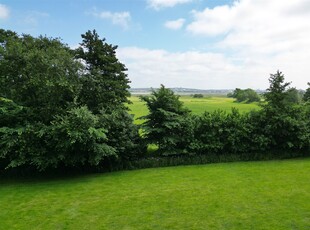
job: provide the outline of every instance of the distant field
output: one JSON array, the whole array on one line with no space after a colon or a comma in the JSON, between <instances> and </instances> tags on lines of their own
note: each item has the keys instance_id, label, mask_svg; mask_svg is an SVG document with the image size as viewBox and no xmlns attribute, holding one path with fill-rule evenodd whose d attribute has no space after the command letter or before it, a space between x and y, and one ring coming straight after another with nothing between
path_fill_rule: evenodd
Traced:
<instances>
[{"instance_id":1,"label":"distant field","mask_svg":"<svg viewBox=\"0 0 310 230\"><path fill-rule=\"evenodd\" d=\"M245 104L247 103L238 103L234 102L234 99L230 98L216 96L216 97L193 98L189 96L181 96L179 100L183 101L185 106L191 110L193 114L201 114L207 111L211 112L220 109L226 111L231 111L231 108L235 107L241 112L247 112L254 109L259 109L258 103ZM148 111L144 103L140 101L139 97L133 96L129 99L134 103L128 106L131 110L131 113L135 115L135 119L142 116L147 115ZM141 123L141 121L136 121L137 123Z\"/></svg>"},{"instance_id":2,"label":"distant field","mask_svg":"<svg viewBox=\"0 0 310 230\"><path fill-rule=\"evenodd\" d=\"M310 228L310 159L278 161L216 164L193 166L184 166L165 168L159 168L111 173L89 175L78 177L38 180L34 179L21 181L0 179L0 229L17 229L21 230L50 229L81 229L136 230L191 229L195 230L214 229L234 230L247 229L266 229L270 230L295 229L305 230Z\"/></svg>"}]
</instances>

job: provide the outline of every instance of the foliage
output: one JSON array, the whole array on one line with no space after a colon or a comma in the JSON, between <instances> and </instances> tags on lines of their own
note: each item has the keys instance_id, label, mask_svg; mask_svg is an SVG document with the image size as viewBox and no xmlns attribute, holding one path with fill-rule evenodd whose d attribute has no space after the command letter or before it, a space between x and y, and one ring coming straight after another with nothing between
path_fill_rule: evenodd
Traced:
<instances>
[{"instance_id":1,"label":"foliage","mask_svg":"<svg viewBox=\"0 0 310 230\"><path fill-rule=\"evenodd\" d=\"M267 146L267 150L283 150L294 151L306 150L309 146L309 123L305 111L302 107L294 107L284 113L278 113L275 111L269 111L263 110L258 113L260 114L256 120L257 121L253 120L253 124L257 124L256 125L255 133L259 134L264 137L264 141Z\"/></svg>"},{"instance_id":2,"label":"foliage","mask_svg":"<svg viewBox=\"0 0 310 230\"><path fill-rule=\"evenodd\" d=\"M292 104L299 104L301 103L303 99L303 95L301 91L300 91L295 88L289 88L286 92L287 94L284 100L286 105L287 104L289 103Z\"/></svg>"},{"instance_id":3,"label":"foliage","mask_svg":"<svg viewBox=\"0 0 310 230\"><path fill-rule=\"evenodd\" d=\"M288 88L290 84L285 82L284 75L280 72L271 75L269 79L270 85L264 96L265 100L260 110L247 113L242 113L235 109L230 112L218 111L205 113L201 115L192 115L177 95L162 85L159 90L153 90L150 96L140 97L150 112L140 118L144 121L140 130L133 122L133 118L128 112L129 82L124 64L120 63L116 56L117 47L106 43L104 39L100 39L96 31L88 31L82 35L83 40L78 49L72 50L59 39L41 37L35 38L29 35L19 35L12 31L0 29L0 170L7 168L31 167L40 170L72 166L77 168L88 167L100 169L111 169L120 165L130 165L146 156L146 145L151 144L157 146L158 150L152 157L171 157L167 162L171 159L202 157L206 159L224 160L231 159L254 159L262 153L280 158L288 152L304 153L310 150L310 117L309 88L304 95L305 103L301 103L301 93L294 88ZM259 100L257 93L250 89L242 90L237 88L232 95L239 101L253 102ZM209 98L203 98L198 101L212 100ZM203 110L199 104L199 111Z\"/></svg>"},{"instance_id":4,"label":"foliage","mask_svg":"<svg viewBox=\"0 0 310 230\"><path fill-rule=\"evenodd\" d=\"M191 97L196 98L203 98L205 96L202 94L195 94Z\"/></svg>"},{"instance_id":5,"label":"foliage","mask_svg":"<svg viewBox=\"0 0 310 230\"><path fill-rule=\"evenodd\" d=\"M96 114L98 114L101 109L109 110L113 110L114 107L121 106L124 102L129 102L127 98L131 95L128 90L130 81L125 73L126 69L124 64L120 63L116 56L116 51L117 47L106 43L104 39L100 39L99 36L95 30L89 31L82 35L83 40L79 48L75 51L77 60L78 58L84 65L81 77L82 88L78 98L78 102L83 105L87 105L90 110Z\"/></svg>"},{"instance_id":6,"label":"foliage","mask_svg":"<svg viewBox=\"0 0 310 230\"><path fill-rule=\"evenodd\" d=\"M21 126L27 121L28 114L27 116L27 108L26 108L22 106L18 105L11 100L3 98L0 97L0 127L4 127L4 126L8 127Z\"/></svg>"},{"instance_id":7,"label":"foliage","mask_svg":"<svg viewBox=\"0 0 310 230\"><path fill-rule=\"evenodd\" d=\"M303 97L303 100L306 101L310 101L310 82L306 83L308 84L308 87Z\"/></svg>"},{"instance_id":8,"label":"foliage","mask_svg":"<svg viewBox=\"0 0 310 230\"><path fill-rule=\"evenodd\" d=\"M272 149L305 149L309 148L309 126L307 125L309 122L303 106L286 102L290 91L286 88L291 84L284 81L284 76L279 70L276 74L271 74L269 81L270 85L264 96L267 103L263 105L263 117L261 126L264 132L270 139L270 144Z\"/></svg>"},{"instance_id":9,"label":"foliage","mask_svg":"<svg viewBox=\"0 0 310 230\"><path fill-rule=\"evenodd\" d=\"M287 82L284 82L284 75L279 71L278 70L276 74L270 74L269 83L271 84L264 95L264 97L267 103L265 105L265 109L271 109L273 108L277 110L281 109L286 107L285 99L287 95L286 89L291 84Z\"/></svg>"},{"instance_id":10,"label":"foliage","mask_svg":"<svg viewBox=\"0 0 310 230\"><path fill-rule=\"evenodd\" d=\"M71 110L64 116L57 116L55 120L53 121L51 126L49 126L44 134L49 141L47 146L54 147L55 154L65 165L74 166L84 164L87 162L90 165L98 165L106 157L111 157L109 156L117 157L117 152L115 148L108 144L107 131L105 127L100 124L97 116L93 114L85 107L81 107L79 108L75 108Z\"/></svg>"},{"instance_id":11,"label":"foliage","mask_svg":"<svg viewBox=\"0 0 310 230\"><path fill-rule=\"evenodd\" d=\"M202 116L196 118L195 126L194 131L194 139L191 143L190 148L194 148L191 150L199 154L210 154L237 153L241 153L248 152L251 144L250 137L251 132L250 125L247 118L247 114L244 115L240 114L238 110L232 108L232 113L227 113L219 110L212 113L205 112Z\"/></svg>"},{"instance_id":12,"label":"foliage","mask_svg":"<svg viewBox=\"0 0 310 230\"><path fill-rule=\"evenodd\" d=\"M229 97L236 98L236 101L239 102L248 102L246 103L259 102L260 100L260 96L252 89L246 89L244 90L237 88L233 91L234 92L227 95Z\"/></svg>"},{"instance_id":13,"label":"foliage","mask_svg":"<svg viewBox=\"0 0 310 230\"><path fill-rule=\"evenodd\" d=\"M82 35L83 41L80 48L75 51L71 50L58 39L43 37L35 38L29 35L20 36L11 31L0 30L0 150L0 168L31 167L41 170L66 166L82 167L86 166L99 167L108 160L119 159L127 159L138 156L143 150L143 145L137 129L124 104L127 100L129 86L125 66L116 59L115 51L117 47L107 44L104 39L100 40L95 30Z\"/></svg>"},{"instance_id":14,"label":"foliage","mask_svg":"<svg viewBox=\"0 0 310 230\"><path fill-rule=\"evenodd\" d=\"M133 116L128 114L128 112L123 109L118 108L112 111L106 111L102 110L99 115L99 124L107 129L107 136L108 142L107 140L108 145L113 146L120 157L124 160L130 160L135 159L143 155L146 151L146 146L142 139L140 138L138 126L133 124Z\"/></svg>"},{"instance_id":15,"label":"foliage","mask_svg":"<svg viewBox=\"0 0 310 230\"><path fill-rule=\"evenodd\" d=\"M116 150L107 144L106 131L104 128L98 127L98 118L94 115L85 107L71 109L67 115L57 116L53 122L48 126L41 123L37 123L27 124L23 126L11 128L5 127L0 128L0 141L1 153L0 157L5 158L9 163L6 168L11 168L30 165L40 170L44 170L51 167L56 168L60 165L75 166L80 166L86 163L90 165L98 165L103 158L109 156L116 156Z\"/></svg>"},{"instance_id":16,"label":"foliage","mask_svg":"<svg viewBox=\"0 0 310 230\"><path fill-rule=\"evenodd\" d=\"M80 64L74 60L69 52L69 48L56 39L44 37L34 38L29 35L16 36L15 32L0 30L0 70L0 97L8 98L18 105L29 108L32 112L28 114L34 120L43 122L46 124L50 122L54 115L64 113L73 102L79 90L78 77L78 72L80 68Z\"/></svg>"},{"instance_id":17,"label":"foliage","mask_svg":"<svg viewBox=\"0 0 310 230\"><path fill-rule=\"evenodd\" d=\"M188 139L186 130L191 127L189 126L186 121L189 114L189 110L183 107L183 103L179 101L179 96L175 95L173 91L164 87L163 84L157 91L153 90L151 96L140 96L141 100L145 102L149 110L149 114L140 118L146 120L142 125L144 132L144 138L146 139L147 143L156 144L159 146L159 151L163 154L172 154L181 153L186 150L185 148Z\"/></svg>"},{"instance_id":18,"label":"foliage","mask_svg":"<svg viewBox=\"0 0 310 230\"><path fill-rule=\"evenodd\" d=\"M305 152L309 150L310 146L309 111L305 105L299 104L293 100L289 101L297 91L293 88L286 90L290 83L285 83L283 74L278 72L270 77L270 85L265 95L266 103L262 104L262 109L258 111L252 111L248 113L242 114L234 107L230 113L219 110L214 112L206 112L199 116L194 116L190 114L176 114L177 108L171 112L167 108L174 108L174 103L178 104L178 98L162 86L162 92L153 92L152 97L142 97L147 103L149 110L149 115L142 117L147 119L143 126L147 142L159 145L159 153L165 155L169 154L176 155L186 154L191 156L196 155L208 155L212 154L223 155L227 154L230 155L236 154L242 156L265 152L266 156L269 152L273 155L280 154L282 156L286 151L291 152ZM172 100L163 99L163 95L168 96Z\"/></svg>"}]
</instances>

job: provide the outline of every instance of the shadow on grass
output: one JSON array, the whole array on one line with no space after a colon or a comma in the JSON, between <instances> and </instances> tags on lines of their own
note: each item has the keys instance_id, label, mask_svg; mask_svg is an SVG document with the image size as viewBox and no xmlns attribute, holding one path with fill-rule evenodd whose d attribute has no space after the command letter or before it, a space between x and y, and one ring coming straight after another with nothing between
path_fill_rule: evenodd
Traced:
<instances>
[{"instance_id":1,"label":"shadow on grass","mask_svg":"<svg viewBox=\"0 0 310 230\"><path fill-rule=\"evenodd\" d=\"M282 152L277 154L273 153L254 153L241 155L235 154L219 154L197 155L188 156L183 155L165 156L156 156L157 145L149 146L148 153L149 157L147 157L130 161L109 162L94 168L94 167L85 166L77 167L67 167L63 166L56 169L49 169L43 172L41 172L33 168L27 167L0 171L0 185L7 185L31 183L60 182L85 179L86 181L90 175L96 175L104 173L108 176L110 172L118 172L126 170L131 170L151 168L192 165L200 165L214 163L243 162L256 161L266 161L292 159L310 159L310 152Z\"/></svg>"},{"instance_id":2,"label":"shadow on grass","mask_svg":"<svg viewBox=\"0 0 310 230\"><path fill-rule=\"evenodd\" d=\"M63 167L56 169L49 169L45 171L39 171L34 168L29 168L23 167L25 168L9 169L4 171L0 171L0 185L7 185L19 183L39 183L57 181L62 182L60 181L73 180L79 180L84 177L86 178L87 176L98 173L96 170L84 167L84 168Z\"/></svg>"}]
</instances>

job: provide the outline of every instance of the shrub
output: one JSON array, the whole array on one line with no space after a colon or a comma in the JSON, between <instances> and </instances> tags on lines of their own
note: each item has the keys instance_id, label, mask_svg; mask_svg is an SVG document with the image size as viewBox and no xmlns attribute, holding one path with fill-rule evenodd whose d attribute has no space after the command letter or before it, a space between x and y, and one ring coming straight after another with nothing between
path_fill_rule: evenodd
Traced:
<instances>
[{"instance_id":1,"label":"shrub","mask_svg":"<svg viewBox=\"0 0 310 230\"><path fill-rule=\"evenodd\" d=\"M174 154L186 152L186 145L190 139L188 136L189 135L188 130L190 129L190 125L187 123L189 119L189 110L183 107L183 103L179 101L179 96L175 95L173 91L164 87L162 84L160 89L156 91L153 90L151 96L142 96L141 100L145 101L147 106L149 110L149 114L141 118L146 120L142 125L144 132L144 138L148 144L154 144L158 145L160 154Z\"/></svg>"},{"instance_id":2,"label":"shrub","mask_svg":"<svg viewBox=\"0 0 310 230\"><path fill-rule=\"evenodd\" d=\"M203 98L205 96L202 94L195 94L191 96L194 98Z\"/></svg>"},{"instance_id":3,"label":"shrub","mask_svg":"<svg viewBox=\"0 0 310 230\"><path fill-rule=\"evenodd\" d=\"M260 101L260 97L259 96L255 91L251 89L246 89L244 90L237 88L232 92L234 93L229 93L227 96L229 97L236 98L236 101L239 102L248 102L246 103L258 102Z\"/></svg>"},{"instance_id":4,"label":"shrub","mask_svg":"<svg viewBox=\"0 0 310 230\"><path fill-rule=\"evenodd\" d=\"M222 111L216 111L211 113L207 112L202 115L195 118L194 139L190 145L191 151L196 152L199 154L209 154L240 153L247 152L250 146L250 141L251 127L249 122L248 115L244 115L240 114L238 110L233 109L231 113L227 113Z\"/></svg>"}]
</instances>

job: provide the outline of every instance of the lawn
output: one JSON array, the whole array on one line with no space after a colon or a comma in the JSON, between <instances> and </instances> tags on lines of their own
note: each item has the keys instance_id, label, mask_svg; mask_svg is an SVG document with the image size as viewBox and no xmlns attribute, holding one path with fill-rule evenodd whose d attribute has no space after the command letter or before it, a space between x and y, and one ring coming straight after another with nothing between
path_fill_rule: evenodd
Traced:
<instances>
[{"instance_id":1,"label":"lawn","mask_svg":"<svg viewBox=\"0 0 310 230\"><path fill-rule=\"evenodd\" d=\"M112 230L135 229L230 229L310 229L310 159L291 160L260 162L245 162L149 169L101 174L86 175L78 177L38 180L40 179L16 180L0 179L0 229L107 229Z\"/></svg>"},{"instance_id":2,"label":"lawn","mask_svg":"<svg viewBox=\"0 0 310 230\"><path fill-rule=\"evenodd\" d=\"M234 98L221 97L217 96L213 97L195 98L188 96L181 96L180 99L185 104L183 105L191 110L193 114L201 114L206 111L211 112L219 109L230 112L233 107L237 108L241 112L247 112L253 110L259 109L258 103L249 103L251 104L244 103L240 103L234 102ZM148 111L144 103L140 101L139 97L133 95L130 99L133 103L129 105L132 114L134 114L136 118L146 115ZM136 123L141 123L141 121L136 121Z\"/></svg>"}]
</instances>

